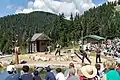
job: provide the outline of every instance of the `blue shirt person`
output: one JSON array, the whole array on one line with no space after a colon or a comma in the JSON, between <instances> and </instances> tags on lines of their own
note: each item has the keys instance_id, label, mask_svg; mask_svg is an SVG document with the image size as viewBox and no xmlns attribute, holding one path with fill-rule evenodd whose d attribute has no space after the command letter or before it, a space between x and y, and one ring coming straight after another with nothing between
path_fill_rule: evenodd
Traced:
<instances>
[{"instance_id":1,"label":"blue shirt person","mask_svg":"<svg viewBox=\"0 0 120 80\"><path fill-rule=\"evenodd\" d=\"M25 74L23 74L18 78L21 80L33 80L33 75L29 73L29 66L25 65L24 65L22 69L24 73Z\"/></svg>"},{"instance_id":2,"label":"blue shirt person","mask_svg":"<svg viewBox=\"0 0 120 80\"><path fill-rule=\"evenodd\" d=\"M56 80L55 75L54 75L52 71L51 73L51 68L49 67L50 66L46 67L47 72L45 76L45 79L48 80Z\"/></svg>"}]
</instances>

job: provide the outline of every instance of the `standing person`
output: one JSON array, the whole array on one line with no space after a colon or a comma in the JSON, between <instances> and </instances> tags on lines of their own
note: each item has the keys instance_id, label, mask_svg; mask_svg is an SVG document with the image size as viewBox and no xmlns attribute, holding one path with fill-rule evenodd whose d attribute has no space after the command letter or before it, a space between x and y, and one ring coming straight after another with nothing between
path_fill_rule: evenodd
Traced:
<instances>
[{"instance_id":1,"label":"standing person","mask_svg":"<svg viewBox=\"0 0 120 80\"><path fill-rule=\"evenodd\" d=\"M61 45L57 44L56 49L55 56L56 56L58 52L60 57L60 53Z\"/></svg>"},{"instance_id":2,"label":"standing person","mask_svg":"<svg viewBox=\"0 0 120 80\"><path fill-rule=\"evenodd\" d=\"M55 75L54 75L52 71L51 73L51 68L49 67L50 66L46 67L47 72L45 76L45 79L48 80L56 80Z\"/></svg>"},{"instance_id":3,"label":"standing person","mask_svg":"<svg viewBox=\"0 0 120 80\"><path fill-rule=\"evenodd\" d=\"M82 58L82 63L84 63L84 58L86 58L89 62L91 64L90 58L89 60L87 53L82 49L82 46L80 46L80 53L81 53L83 57Z\"/></svg>"},{"instance_id":4,"label":"standing person","mask_svg":"<svg viewBox=\"0 0 120 80\"><path fill-rule=\"evenodd\" d=\"M63 73L62 74L62 69L61 68L57 68L56 70L57 74L56 76L56 80L65 80L65 77Z\"/></svg>"},{"instance_id":5,"label":"standing person","mask_svg":"<svg viewBox=\"0 0 120 80\"><path fill-rule=\"evenodd\" d=\"M24 65L22 69L24 73L21 75L19 79L22 80L33 80L33 75L29 73L29 66L25 65Z\"/></svg>"},{"instance_id":6,"label":"standing person","mask_svg":"<svg viewBox=\"0 0 120 80\"><path fill-rule=\"evenodd\" d=\"M16 70L14 65L10 65L7 67L7 71L9 75L6 79L5 77L5 80L19 80L19 76L21 75L17 74L16 75Z\"/></svg>"},{"instance_id":7,"label":"standing person","mask_svg":"<svg viewBox=\"0 0 120 80\"><path fill-rule=\"evenodd\" d=\"M38 71L34 71L33 75L34 73L34 77L33 80L42 80L40 76L39 77L39 72Z\"/></svg>"},{"instance_id":8,"label":"standing person","mask_svg":"<svg viewBox=\"0 0 120 80\"><path fill-rule=\"evenodd\" d=\"M96 51L96 63L98 63L98 59L99 59L99 63L101 63L101 53L100 55L101 51L99 46Z\"/></svg>"},{"instance_id":9,"label":"standing person","mask_svg":"<svg viewBox=\"0 0 120 80\"><path fill-rule=\"evenodd\" d=\"M51 54L51 48L50 44L47 48L48 50L48 54Z\"/></svg>"}]
</instances>

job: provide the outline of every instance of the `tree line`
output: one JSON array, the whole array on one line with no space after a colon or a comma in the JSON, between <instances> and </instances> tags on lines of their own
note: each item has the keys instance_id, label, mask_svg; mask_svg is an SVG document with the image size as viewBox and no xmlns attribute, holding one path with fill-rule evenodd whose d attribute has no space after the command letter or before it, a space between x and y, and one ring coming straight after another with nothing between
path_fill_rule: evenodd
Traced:
<instances>
[{"instance_id":1,"label":"tree line","mask_svg":"<svg viewBox=\"0 0 120 80\"><path fill-rule=\"evenodd\" d=\"M43 32L49 36L52 40L53 44L59 43L60 44L64 47L69 46L71 43L71 41L78 41L81 37L83 31L83 36L90 35L96 35L105 37L109 38L120 37L120 17L120 13L117 11L116 10L115 6L117 6L117 4L115 3L106 3L102 5L101 6L92 8L85 12L84 13L83 15L80 15L76 13L76 15L73 19L73 15L71 14L70 20L66 20L63 14L56 15L54 14L43 12L34 12L27 14L23 14L9 15L5 17L0 18L0 49L1 51L7 53L5 52L11 53L13 46L14 48L14 43L17 41L20 46L24 48L28 45L28 42L32 36L36 33L40 33Z\"/></svg>"}]
</instances>

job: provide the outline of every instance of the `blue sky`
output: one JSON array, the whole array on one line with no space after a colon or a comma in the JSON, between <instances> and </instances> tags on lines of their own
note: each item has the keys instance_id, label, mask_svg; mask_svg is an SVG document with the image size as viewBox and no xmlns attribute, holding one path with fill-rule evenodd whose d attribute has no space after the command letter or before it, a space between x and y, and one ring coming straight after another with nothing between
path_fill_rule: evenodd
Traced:
<instances>
[{"instance_id":1,"label":"blue sky","mask_svg":"<svg viewBox=\"0 0 120 80\"><path fill-rule=\"evenodd\" d=\"M91 0L94 2L92 3L99 4L106 2L108 0Z\"/></svg>"},{"instance_id":2,"label":"blue sky","mask_svg":"<svg viewBox=\"0 0 120 80\"><path fill-rule=\"evenodd\" d=\"M12 14L14 14L17 8L23 8L27 6L28 1L31 1L29 0L0 0L1 1L0 4L0 17ZM97 4L95 5L103 3L107 0L93 0L93 3ZM30 0L33 1L35 0Z\"/></svg>"}]
</instances>

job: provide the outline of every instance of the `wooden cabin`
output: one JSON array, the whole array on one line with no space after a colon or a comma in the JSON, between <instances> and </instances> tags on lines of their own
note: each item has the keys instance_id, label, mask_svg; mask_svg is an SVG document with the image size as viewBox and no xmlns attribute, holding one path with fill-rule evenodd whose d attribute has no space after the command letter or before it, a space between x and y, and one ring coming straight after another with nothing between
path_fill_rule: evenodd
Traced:
<instances>
[{"instance_id":1,"label":"wooden cabin","mask_svg":"<svg viewBox=\"0 0 120 80\"><path fill-rule=\"evenodd\" d=\"M42 33L36 33L36 35L35 33L29 42L29 44L28 53L39 52L44 52L48 49L47 48L50 44L51 40L46 34Z\"/></svg>"}]
</instances>

